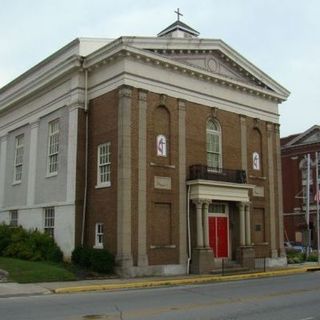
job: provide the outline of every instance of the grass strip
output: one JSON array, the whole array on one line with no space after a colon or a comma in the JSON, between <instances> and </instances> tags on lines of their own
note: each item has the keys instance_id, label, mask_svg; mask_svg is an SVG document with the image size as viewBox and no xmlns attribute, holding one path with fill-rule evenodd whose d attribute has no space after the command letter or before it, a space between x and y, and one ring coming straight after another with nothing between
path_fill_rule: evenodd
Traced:
<instances>
[{"instance_id":1,"label":"grass strip","mask_svg":"<svg viewBox=\"0 0 320 320\"><path fill-rule=\"evenodd\" d=\"M63 264L57 264L49 262L40 262L28 261L12 258L0 257L0 268L8 272L9 272L9 280L20 283L32 283L43 282L60 281L64 281L75 280L76 278L74 274L66 269Z\"/></svg>"}]
</instances>

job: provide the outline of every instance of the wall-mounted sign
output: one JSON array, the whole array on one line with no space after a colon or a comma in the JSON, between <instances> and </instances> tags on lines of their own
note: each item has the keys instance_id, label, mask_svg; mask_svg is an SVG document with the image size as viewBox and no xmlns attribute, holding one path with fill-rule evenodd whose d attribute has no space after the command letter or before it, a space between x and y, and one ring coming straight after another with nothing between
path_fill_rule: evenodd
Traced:
<instances>
[{"instance_id":1,"label":"wall-mounted sign","mask_svg":"<svg viewBox=\"0 0 320 320\"><path fill-rule=\"evenodd\" d=\"M167 141L165 136L163 135L158 135L156 139L157 155L158 156L166 157L167 155Z\"/></svg>"},{"instance_id":2,"label":"wall-mounted sign","mask_svg":"<svg viewBox=\"0 0 320 320\"><path fill-rule=\"evenodd\" d=\"M253 170L260 170L260 157L259 153L255 152L254 151L252 156L253 158Z\"/></svg>"}]
</instances>

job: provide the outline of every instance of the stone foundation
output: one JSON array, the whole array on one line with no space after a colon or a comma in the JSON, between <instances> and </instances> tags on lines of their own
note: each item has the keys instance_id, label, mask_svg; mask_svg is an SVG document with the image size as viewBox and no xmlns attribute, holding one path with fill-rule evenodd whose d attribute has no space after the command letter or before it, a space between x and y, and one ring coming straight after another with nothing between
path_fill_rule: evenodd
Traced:
<instances>
[{"instance_id":1,"label":"stone foundation","mask_svg":"<svg viewBox=\"0 0 320 320\"><path fill-rule=\"evenodd\" d=\"M214 268L214 258L212 250L209 248L194 248L192 252L192 254L191 273L196 274L201 274L210 273Z\"/></svg>"},{"instance_id":2,"label":"stone foundation","mask_svg":"<svg viewBox=\"0 0 320 320\"><path fill-rule=\"evenodd\" d=\"M163 265L145 266L141 267L135 266L125 268L121 267L117 267L115 271L120 277L125 278L143 277L150 276L167 276L182 275L186 275L187 273L187 269L186 264L173 264L171 265Z\"/></svg>"},{"instance_id":3,"label":"stone foundation","mask_svg":"<svg viewBox=\"0 0 320 320\"><path fill-rule=\"evenodd\" d=\"M251 270L255 269L255 252L253 247L251 246L243 246L237 249L237 259L238 260L242 267L247 268Z\"/></svg>"}]
</instances>

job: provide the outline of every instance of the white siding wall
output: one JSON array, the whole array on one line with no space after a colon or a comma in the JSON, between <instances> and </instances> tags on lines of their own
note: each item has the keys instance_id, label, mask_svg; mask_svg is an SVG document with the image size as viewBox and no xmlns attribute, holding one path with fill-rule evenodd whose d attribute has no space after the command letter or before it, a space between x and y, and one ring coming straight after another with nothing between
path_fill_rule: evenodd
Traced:
<instances>
[{"instance_id":1,"label":"white siding wall","mask_svg":"<svg viewBox=\"0 0 320 320\"><path fill-rule=\"evenodd\" d=\"M75 170L76 152L69 152L68 142L74 144L72 151L76 150L77 136L77 122L77 115L76 108L80 106L74 101L79 101L72 88L72 81L66 80L24 104L20 104L0 115L0 222L9 223L10 217L9 211L13 209L18 210L18 223L28 229L37 229L42 231L44 228L43 207L55 207L55 228L54 233L56 241L64 253L65 258L69 258L74 247L75 243ZM56 176L47 177L48 144L48 122L59 118L60 129L59 140L59 168ZM18 184L13 184L13 180L15 149L15 136L24 133L24 155L22 181ZM71 192L67 190L67 186L72 187ZM72 80L76 79L79 75L75 75ZM70 112L73 116L70 122ZM75 81L77 87L79 82ZM30 143L33 138L33 144Z\"/></svg>"}]
</instances>

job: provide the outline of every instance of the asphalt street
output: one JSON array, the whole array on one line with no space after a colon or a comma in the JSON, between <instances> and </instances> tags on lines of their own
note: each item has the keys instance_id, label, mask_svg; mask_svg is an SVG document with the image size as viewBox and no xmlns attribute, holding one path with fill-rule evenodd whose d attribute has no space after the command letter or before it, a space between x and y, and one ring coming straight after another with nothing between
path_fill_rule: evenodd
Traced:
<instances>
[{"instance_id":1,"label":"asphalt street","mask_svg":"<svg viewBox=\"0 0 320 320\"><path fill-rule=\"evenodd\" d=\"M37 319L64 319L68 320L105 319L168 319L235 320L262 320L266 319L278 320L307 320L320 319L320 272L307 272L299 275L220 283L151 289L128 290L109 292L99 292L18 297L4 298L0 299L0 320Z\"/></svg>"}]
</instances>

